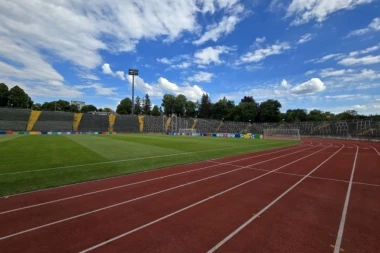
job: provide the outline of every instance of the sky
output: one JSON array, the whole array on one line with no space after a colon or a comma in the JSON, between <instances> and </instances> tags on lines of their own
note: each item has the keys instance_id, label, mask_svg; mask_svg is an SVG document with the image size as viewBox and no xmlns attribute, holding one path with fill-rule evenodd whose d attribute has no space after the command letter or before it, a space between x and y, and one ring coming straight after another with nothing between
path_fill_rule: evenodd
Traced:
<instances>
[{"instance_id":1,"label":"sky","mask_svg":"<svg viewBox=\"0 0 380 253\"><path fill-rule=\"evenodd\" d=\"M132 77L127 75L129 68L139 69L139 75L135 79L135 96L143 96L148 92L154 105L160 106L163 94L184 94L190 101L200 99L203 93L208 93L213 103L225 97L238 103L243 96L253 96L258 103L269 99L278 99L282 105L281 111L298 108L310 110L316 109L337 113L347 110L356 110L362 114L380 114L380 0L168 0L93 0L89 1L71 0L46 1L42 0L0 0L0 81L11 87L19 85L38 103L60 99L83 101L87 104L93 104L99 108L109 107L115 110L121 99L132 96Z\"/></svg>"}]
</instances>

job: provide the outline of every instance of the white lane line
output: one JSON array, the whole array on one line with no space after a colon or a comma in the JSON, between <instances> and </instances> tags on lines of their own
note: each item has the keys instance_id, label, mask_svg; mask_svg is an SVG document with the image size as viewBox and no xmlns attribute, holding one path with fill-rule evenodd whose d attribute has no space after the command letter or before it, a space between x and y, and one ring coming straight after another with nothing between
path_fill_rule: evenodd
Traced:
<instances>
[{"instance_id":1,"label":"white lane line","mask_svg":"<svg viewBox=\"0 0 380 253\"><path fill-rule=\"evenodd\" d=\"M20 193L9 195L7 195L7 197L11 197L15 196L32 194L37 192L48 191L54 189L69 187L72 187L78 185L96 182L99 181L108 180L112 180L117 178L134 176L135 175L144 173L148 173L159 170L171 169L175 167L179 167L184 166L197 164L198 163L209 162L213 160L217 160L226 158L228 157L219 157L221 158L217 158L208 160L203 160L185 164L180 164L163 168L153 169L132 173L120 175L105 178L93 179L95 180L81 182L70 184L58 186L55 187L42 189ZM255 152L255 151L248 153L231 156L228 158L232 158L237 156L241 156L253 154L270 151L271 150L275 150L279 149L279 152L284 151L296 149L300 147L306 147L310 146L311 147L313 142L309 142L308 144L304 144L282 147L278 147L270 148L263 150ZM313 147L320 146L318 145L314 145ZM5 197L0 197L0 200L4 198Z\"/></svg>"},{"instance_id":2,"label":"white lane line","mask_svg":"<svg viewBox=\"0 0 380 253\"><path fill-rule=\"evenodd\" d=\"M301 158L291 162L276 169L268 172L237 185L227 189L214 195L185 207L167 215L141 226L122 234L98 244L84 250L79 253L83 253L88 252L90 251L105 245L116 240L140 230L144 228L159 222L186 210L205 202L240 187L274 172L290 165L296 162L306 158L321 151L330 147L332 146L330 146L313 153Z\"/></svg>"},{"instance_id":3,"label":"white lane line","mask_svg":"<svg viewBox=\"0 0 380 253\"><path fill-rule=\"evenodd\" d=\"M344 144L343 146L320 164L310 172L284 192L269 204L258 212L253 217L248 220L233 232L208 251L208 253L210 253L214 252L234 236L248 225L268 209L282 198L288 193L302 182L307 178L314 172L333 157L334 156L341 150L344 148Z\"/></svg>"},{"instance_id":4,"label":"white lane line","mask_svg":"<svg viewBox=\"0 0 380 253\"><path fill-rule=\"evenodd\" d=\"M342 213L341 220L335 245L334 252L335 253L340 253L342 239L343 237L344 228L346 219L349 202L352 186L355 170L356 166L357 158L359 150L359 147L355 145L357 148L355 156L355 159L353 164L352 171L350 179L350 182L348 186L346 197Z\"/></svg>"},{"instance_id":5,"label":"white lane line","mask_svg":"<svg viewBox=\"0 0 380 253\"><path fill-rule=\"evenodd\" d=\"M225 150L242 148L259 146L274 145L280 143L287 143L285 142L277 142L279 143L274 143L258 145L250 145L235 147L224 148L218 149L203 150L201 151L187 152L172 154L155 156L147 157L131 158L129 159L117 160L102 162L94 163L82 164L65 166L49 168L36 170L12 172L0 174L0 176L19 174L30 173L45 171L61 169L65 169L90 166L97 165L99 165L115 163L133 161L159 158L175 156L184 155L188 155L198 153L204 153L208 152Z\"/></svg>"},{"instance_id":6,"label":"white lane line","mask_svg":"<svg viewBox=\"0 0 380 253\"><path fill-rule=\"evenodd\" d=\"M144 183L162 179L193 172L202 170L223 165L228 165L231 163L246 160L277 153L296 149L300 147L293 148L284 150L280 150L259 155L240 159L233 161L223 163L210 160L202 161L204 162L217 163L217 165L213 165L202 167L197 169L189 170L184 172L176 173L164 176L154 178L136 182L131 183L117 186L100 190L76 195L64 198L43 202L36 204L22 207L0 212L0 215L13 212L27 209L41 206L54 203L63 201L77 198L91 195L104 192L122 188L130 186Z\"/></svg>"},{"instance_id":7,"label":"white lane line","mask_svg":"<svg viewBox=\"0 0 380 253\"><path fill-rule=\"evenodd\" d=\"M372 146L369 145L369 147L373 148L377 153L380 157L380 154L376 148Z\"/></svg>"},{"instance_id":8,"label":"white lane line","mask_svg":"<svg viewBox=\"0 0 380 253\"><path fill-rule=\"evenodd\" d=\"M139 197L118 203L94 210L70 217L53 222L43 225L39 226L12 234L2 237L0 237L0 241L9 238L13 237L33 231L50 226L67 221L71 220L91 214L105 210L138 200L146 198L176 189L186 186L190 185L207 180L213 178L223 175L238 171L251 166L263 163L274 160L293 154L298 153L304 151L302 150L273 158L253 164L240 168L215 175L194 181L180 185L170 188ZM297 160L295 161L301 160L313 154L311 154L303 158ZM315 153L320 152L319 150ZM271 173L270 171L266 174Z\"/></svg>"}]
</instances>

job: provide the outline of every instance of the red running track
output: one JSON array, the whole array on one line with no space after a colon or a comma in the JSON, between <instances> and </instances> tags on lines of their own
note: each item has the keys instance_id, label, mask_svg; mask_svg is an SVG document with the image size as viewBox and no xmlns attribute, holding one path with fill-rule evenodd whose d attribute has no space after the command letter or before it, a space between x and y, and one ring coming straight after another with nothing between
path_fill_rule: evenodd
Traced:
<instances>
[{"instance_id":1,"label":"red running track","mask_svg":"<svg viewBox=\"0 0 380 253\"><path fill-rule=\"evenodd\" d=\"M0 198L0 252L215 252L377 252L380 247L380 153L380 145L375 143L322 139L305 139L302 145L201 162L143 173L96 181Z\"/></svg>"}]
</instances>

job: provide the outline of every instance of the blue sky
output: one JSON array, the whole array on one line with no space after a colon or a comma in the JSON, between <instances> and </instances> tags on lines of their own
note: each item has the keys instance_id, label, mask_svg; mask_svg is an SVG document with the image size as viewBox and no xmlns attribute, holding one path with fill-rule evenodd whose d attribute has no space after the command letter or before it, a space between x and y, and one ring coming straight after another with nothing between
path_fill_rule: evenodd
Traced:
<instances>
[{"instance_id":1,"label":"blue sky","mask_svg":"<svg viewBox=\"0 0 380 253\"><path fill-rule=\"evenodd\" d=\"M139 0L119 1L115 0L73 1L14 0L0 2L0 82L4 82L10 86L19 85L31 95L35 102L51 101L56 99L79 100L100 107L108 107L115 109L120 100L131 95L131 77L126 75L129 68L138 68L140 76L135 79L136 95L143 96L148 92L154 104L160 105L163 93L184 94L191 100L198 100L203 93L208 93L214 103L224 96L237 102L245 95L252 96L259 102L269 99L278 99L283 106L282 111L293 108L314 109L336 112L352 109L364 114L380 113L380 1L372 0L239 0Z\"/></svg>"}]
</instances>

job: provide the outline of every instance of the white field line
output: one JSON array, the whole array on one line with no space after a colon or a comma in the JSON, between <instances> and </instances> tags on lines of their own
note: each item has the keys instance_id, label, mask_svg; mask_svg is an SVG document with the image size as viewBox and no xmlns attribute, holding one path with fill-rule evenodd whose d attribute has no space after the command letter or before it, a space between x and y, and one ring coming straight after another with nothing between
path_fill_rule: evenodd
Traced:
<instances>
[{"instance_id":1,"label":"white field line","mask_svg":"<svg viewBox=\"0 0 380 253\"><path fill-rule=\"evenodd\" d=\"M191 152L187 152L172 154L163 155L147 157L131 158L129 159L117 160L102 162L94 163L82 164L65 166L48 168L36 170L12 172L0 174L0 176L19 174L30 173L45 171L61 169L65 169L89 166L107 164L125 162L132 161L136 161L140 160L151 159L167 157L183 155L188 155L198 153L204 153L208 152L225 150L242 148L260 146L265 146L269 144L263 144L261 145L250 145L235 147L226 148L214 149L198 151ZM284 142L280 142L276 143L272 143L268 145L272 145L280 143L286 143Z\"/></svg>"},{"instance_id":2,"label":"white field line","mask_svg":"<svg viewBox=\"0 0 380 253\"><path fill-rule=\"evenodd\" d=\"M374 149L379 156L380 156L380 154L376 148L372 146L368 145L370 147Z\"/></svg>"},{"instance_id":3,"label":"white field line","mask_svg":"<svg viewBox=\"0 0 380 253\"><path fill-rule=\"evenodd\" d=\"M88 181L81 182L70 184L63 185L50 188L41 189L37 190L20 193L9 195L7 195L7 197L11 197L15 196L31 194L33 193L55 189L67 187L70 187L82 184L85 184L98 181L109 180L122 177L128 177L139 174L145 173L149 173L154 171L161 170L169 169L174 167L191 165L199 163L213 161L221 159L228 158L228 156L227 157L213 158L215 159L197 161L195 162L170 166L163 168L152 169L138 172L121 175L114 176L105 178L101 178ZM309 143L301 142L303 144L299 144L294 146L278 147L270 148L260 151L242 154L231 156L229 156L231 158L244 155L257 153L262 152L266 152L271 150L275 150L279 149L279 151L284 151L296 149L299 147L306 147L310 146L311 147L313 143L309 141ZM320 146L322 143L319 142L319 145L312 146L315 147ZM3 198L5 197L0 197L0 201Z\"/></svg>"},{"instance_id":4,"label":"white field line","mask_svg":"<svg viewBox=\"0 0 380 253\"><path fill-rule=\"evenodd\" d=\"M130 186L144 183L162 179L171 177L184 174L202 170L223 165L228 165L235 162L251 159L263 156L291 150L300 148L298 147L289 149L276 151L245 158L239 159L233 161L222 163L211 160L207 161L207 160L202 162L219 163L216 165L212 165L186 171L172 174L164 176L154 178L140 181L121 185L90 192L85 193L71 196L69 197L57 199L36 204L22 207L0 212L0 215L13 212L27 209L41 206L54 203L63 201L77 198L91 195L104 192L122 188ZM306 148L302 151L307 150ZM319 146L314 146L317 147Z\"/></svg>"},{"instance_id":5,"label":"white field line","mask_svg":"<svg viewBox=\"0 0 380 253\"><path fill-rule=\"evenodd\" d=\"M0 241L6 239L13 237L33 231L50 226L61 223L81 217L95 213L115 207L146 198L166 192L183 187L207 180L213 178L223 175L238 171L251 166L263 163L274 160L293 154L298 153L304 151L302 150L294 152L284 155L263 161L257 163L233 170L215 175L194 181L190 182L180 185L156 192L118 203L101 208L70 217L60 220L36 227L11 234L6 236L0 237ZM310 154L306 156L290 163L288 165L312 155ZM316 152L316 154L324 149ZM270 171L264 175L271 173Z\"/></svg>"},{"instance_id":6,"label":"white field line","mask_svg":"<svg viewBox=\"0 0 380 253\"><path fill-rule=\"evenodd\" d=\"M352 186L354 176L359 148L357 145L355 145L357 148L351 174L350 181L348 187L344 205L342 213L341 220L335 245L334 252L335 253L340 253L342 239L343 237L344 228L347 214L347 211L349 203Z\"/></svg>"},{"instance_id":7,"label":"white field line","mask_svg":"<svg viewBox=\"0 0 380 253\"><path fill-rule=\"evenodd\" d=\"M338 179L322 177L309 176L308 178L325 180L338 182L349 183L350 181ZM304 177L306 175L304 174L300 174L283 172L277 171L276 174L282 174L287 175L300 177ZM360 182L353 181L353 184L363 185L367 186L380 187L380 185L378 184L372 184L368 183ZM247 169L260 171L264 171L266 172L271 171L271 170L255 168L247 168ZM231 165L230 166L237 167L241 167L243 166L235 165ZM352 156L352 153L351 154Z\"/></svg>"},{"instance_id":8,"label":"white field line","mask_svg":"<svg viewBox=\"0 0 380 253\"><path fill-rule=\"evenodd\" d=\"M289 188L274 200L252 217L239 227L233 232L226 237L206 253L210 253L214 252L239 232L247 226L258 217L268 209L282 198L293 189L301 183L307 178L314 172L334 156L341 150L345 147L344 146L343 144L342 147L321 163L301 179Z\"/></svg>"},{"instance_id":9,"label":"white field line","mask_svg":"<svg viewBox=\"0 0 380 253\"><path fill-rule=\"evenodd\" d=\"M235 189L240 187L249 183L265 176L292 164L298 161L306 158L321 151L330 147L332 146L329 146L314 153L298 159L280 167L272 171L268 172L237 185L204 199L176 211L146 224L141 226L122 234L98 244L84 250L79 253L84 253L88 252L105 245L116 240L140 230L168 218L177 214L207 201L215 198ZM248 167L250 166L245 166Z\"/></svg>"}]
</instances>

